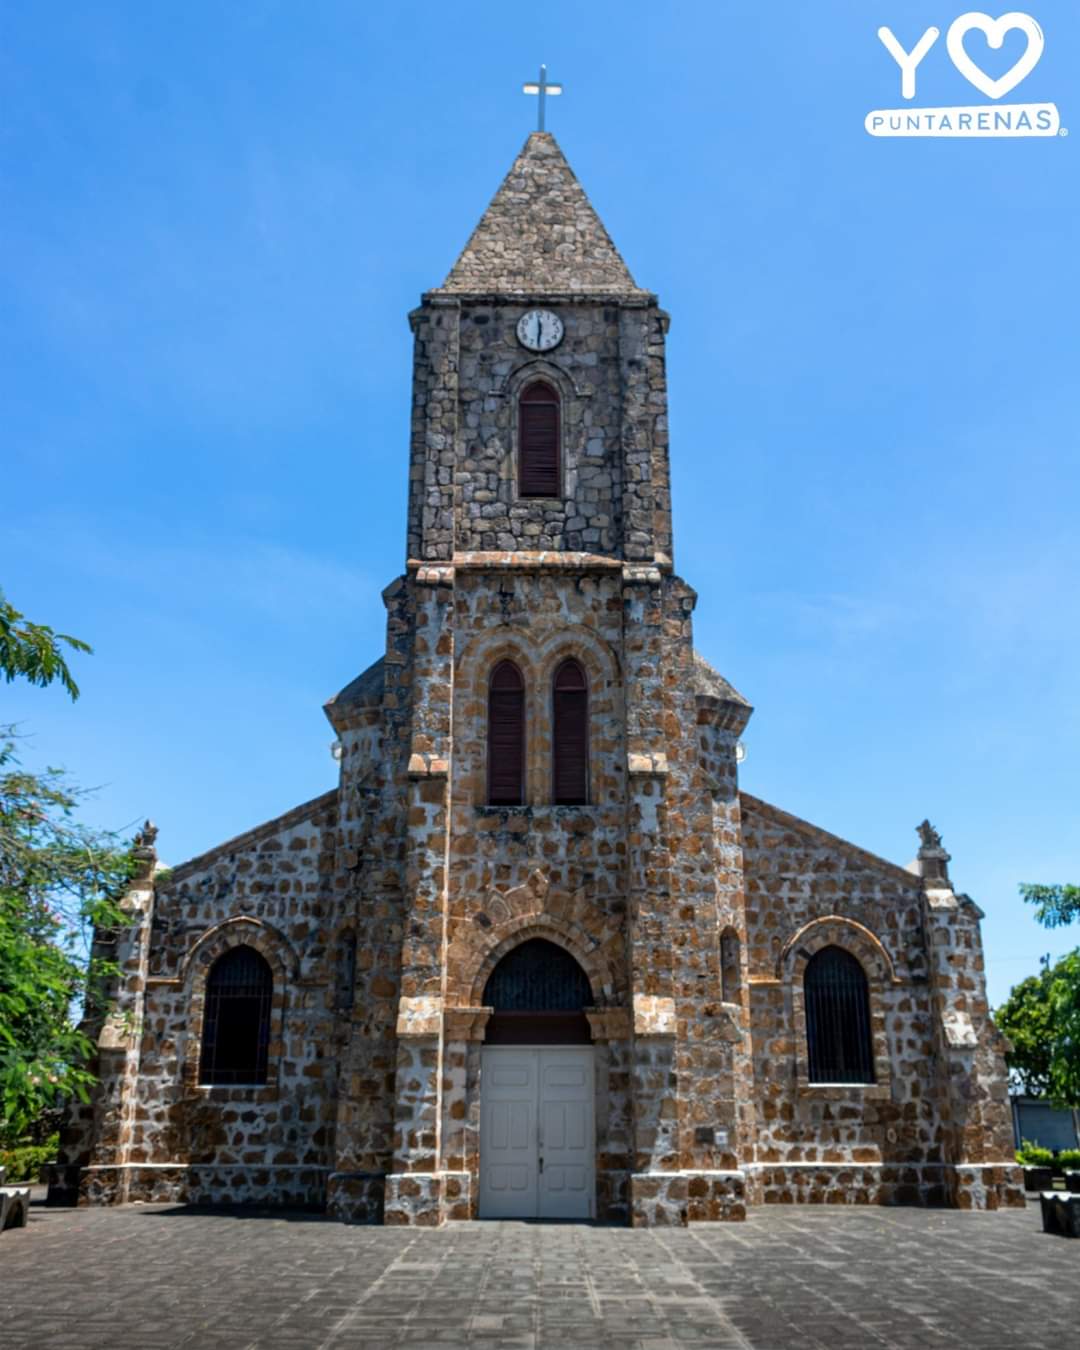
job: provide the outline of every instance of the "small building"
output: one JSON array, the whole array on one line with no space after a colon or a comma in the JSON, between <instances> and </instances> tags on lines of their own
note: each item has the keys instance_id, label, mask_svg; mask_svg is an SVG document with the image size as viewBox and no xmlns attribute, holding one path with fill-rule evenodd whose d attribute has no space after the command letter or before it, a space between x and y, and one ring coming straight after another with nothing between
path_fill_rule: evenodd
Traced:
<instances>
[{"instance_id":1,"label":"small building","mask_svg":"<svg viewBox=\"0 0 1080 1350\"><path fill-rule=\"evenodd\" d=\"M385 589L386 649L325 705L340 748L339 780L327 793L157 876L153 826L140 837L141 872L126 902L132 926L113 941L123 973L109 1018L97 1021L99 1089L67 1122L53 1200L234 1202L314 1206L346 1220L427 1225L480 1217L592 1218L643 1225L743 1219L751 1206L784 1201L993 1207L1023 1204L1000 1037L988 1016L978 906L952 888L939 835L925 822L914 868L890 863L738 788L739 743L752 706L693 646L694 589L674 570L665 349L670 317L632 277L551 135L531 134L446 280L409 315L415 341L405 571ZM738 586L739 562L719 550L710 585Z\"/></svg>"},{"instance_id":2,"label":"small building","mask_svg":"<svg viewBox=\"0 0 1080 1350\"><path fill-rule=\"evenodd\" d=\"M1080 1147L1080 1111L1056 1108L1047 1100L1022 1094L1016 1094L1011 1097L1015 1144L1018 1149L1025 1142L1035 1144L1056 1152Z\"/></svg>"}]
</instances>

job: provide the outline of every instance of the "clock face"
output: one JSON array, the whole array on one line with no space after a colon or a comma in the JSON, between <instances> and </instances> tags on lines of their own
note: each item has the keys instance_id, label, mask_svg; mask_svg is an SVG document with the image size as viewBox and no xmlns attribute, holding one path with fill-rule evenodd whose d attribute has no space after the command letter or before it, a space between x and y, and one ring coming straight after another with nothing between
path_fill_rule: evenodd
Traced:
<instances>
[{"instance_id":1,"label":"clock face","mask_svg":"<svg viewBox=\"0 0 1080 1350\"><path fill-rule=\"evenodd\" d=\"M535 309L529 311L522 316L517 325L517 336L522 345L533 351L548 351L557 346L564 336L564 325L560 318L550 311Z\"/></svg>"}]
</instances>

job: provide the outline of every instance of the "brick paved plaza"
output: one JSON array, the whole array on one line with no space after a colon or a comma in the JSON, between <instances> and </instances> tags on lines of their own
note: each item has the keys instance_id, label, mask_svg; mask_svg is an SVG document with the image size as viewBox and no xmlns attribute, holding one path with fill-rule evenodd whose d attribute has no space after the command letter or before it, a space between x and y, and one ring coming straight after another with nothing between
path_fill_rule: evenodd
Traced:
<instances>
[{"instance_id":1,"label":"brick paved plaza","mask_svg":"<svg viewBox=\"0 0 1080 1350\"><path fill-rule=\"evenodd\" d=\"M243 1347L342 1350L357 1346L616 1347L662 1350L677 1346L812 1347L1066 1347L1080 1344L1080 1244L1041 1234L1037 1208L998 1214L871 1208L765 1208L743 1223L677 1230L466 1222L438 1230L349 1227L311 1216L213 1214L160 1206L58 1211L35 1206L28 1230L6 1232L0 1240L0 1344L7 1350L61 1350Z\"/></svg>"}]
</instances>

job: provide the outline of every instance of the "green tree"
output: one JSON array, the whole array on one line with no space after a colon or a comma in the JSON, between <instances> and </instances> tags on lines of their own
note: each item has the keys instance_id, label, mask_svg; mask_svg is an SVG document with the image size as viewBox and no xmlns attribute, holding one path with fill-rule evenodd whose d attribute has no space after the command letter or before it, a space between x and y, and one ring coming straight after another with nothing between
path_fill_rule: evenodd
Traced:
<instances>
[{"instance_id":1,"label":"green tree","mask_svg":"<svg viewBox=\"0 0 1080 1350\"><path fill-rule=\"evenodd\" d=\"M14 1144L59 1096L74 1093L84 1097L94 1077L88 1066L95 1046L73 1019L75 1008L102 1002L102 985L115 968L92 948L92 934L125 922L117 902L132 872L131 851L112 835L91 830L75 821L75 810L83 794L56 768L36 775L24 770L17 756L12 727L0 727L0 1141ZM29 620L0 594L0 671L8 683L21 677L42 688L57 680L74 701L80 693L66 660L68 652L91 652L86 642Z\"/></svg>"},{"instance_id":2,"label":"green tree","mask_svg":"<svg viewBox=\"0 0 1080 1350\"><path fill-rule=\"evenodd\" d=\"M0 671L8 682L21 677L43 688L58 679L73 700L78 698L79 690L67 664L61 643L74 651L90 653L92 649L84 641L66 634L58 634L50 627L32 623L9 603L0 590Z\"/></svg>"},{"instance_id":3,"label":"green tree","mask_svg":"<svg viewBox=\"0 0 1080 1350\"><path fill-rule=\"evenodd\" d=\"M1027 1093L1037 1096L1047 1096L1058 1107L1073 1108L1080 1106L1080 952L1079 948L1051 966L1047 957L1039 974L1026 979L1013 988L1007 1001L995 1012L995 1021L1012 1043L1014 1050L1006 1057L1009 1067Z\"/></svg>"},{"instance_id":4,"label":"green tree","mask_svg":"<svg viewBox=\"0 0 1080 1350\"><path fill-rule=\"evenodd\" d=\"M1041 1097L1049 1093L1052 1028L1050 995L1051 973L1047 961L1039 974L1028 977L1012 988L1007 1000L994 1014L995 1021L1014 1047L1007 1057L1008 1068L1024 1092L1032 1096Z\"/></svg>"},{"instance_id":5,"label":"green tree","mask_svg":"<svg viewBox=\"0 0 1080 1350\"><path fill-rule=\"evenodd\" d=\"M1048 928L1063 926L1080 917L1080 886L1065 884L1050 885L1025 883L1020 885L1020 893L1025 901L1036 905L1036 918L1039 923Z\"/></svg>"},{"instance_id":6,"label":"green tree","mask_svg":"<svg viewBox=\"0 0 1080 1350\"><path fill-rule=\"evenodd\" d=\"M115 972L115 966L91 946L94 931L107 933L127 922L118 902L134 872L131 848L110 834L90 829L75 819L76 808L85 795L57 768L33 775L22 768L8 728L0 748L0 1116L3 1134L12 1142L60 1095L75 1093L84 1098L94 1078L88 1066L95 1045L73 1019L75 1008L102 1004L104 982Z\"/></svg>"}]
</instances>

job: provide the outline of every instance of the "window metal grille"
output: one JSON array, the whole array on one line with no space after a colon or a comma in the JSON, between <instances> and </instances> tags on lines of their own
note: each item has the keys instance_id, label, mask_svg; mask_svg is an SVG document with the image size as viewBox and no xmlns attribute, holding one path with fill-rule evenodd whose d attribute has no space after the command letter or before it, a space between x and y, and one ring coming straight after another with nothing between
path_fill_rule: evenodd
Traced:
<instances>
[{"instance_id":1,"label":"window metal grille","mask_svg":"<svg viewBox=\"0 0 1080 1350\"><path fill-rule=\"evenodd\" d=\"M266 1083L273 980L271 969L265 959L251 947L240 945L226 952L212 966L207 982L199 1080L204 1085L244 1084L253 1085Z\"/></svg>"},{"instance_id":2,"label":"window metal grille","mask_svg":"<svg viewBox=\"0 0 1080 1350\"><path fill-rule=\"evenodd\" d=\"M867 978L860 963L851 953L837 946L829 946L815 954L807 964L804 977L804 990L810 1081L816 1083L849 1083L872 1084L875 1080Z\"/></svg>"},{"instance_id":3,"label":"window metal grille","mask_svg":"<svg viewBox=\"0 0 1080 1350\"><path fill-rule=\"evenodd\" d=\"M544 939L528 939L506 954L497 965L485 985L483 1003L499 1012L578 1012L593 1002L588 978L573 956L560 946Z\"/></svg>"}]
</instances>

